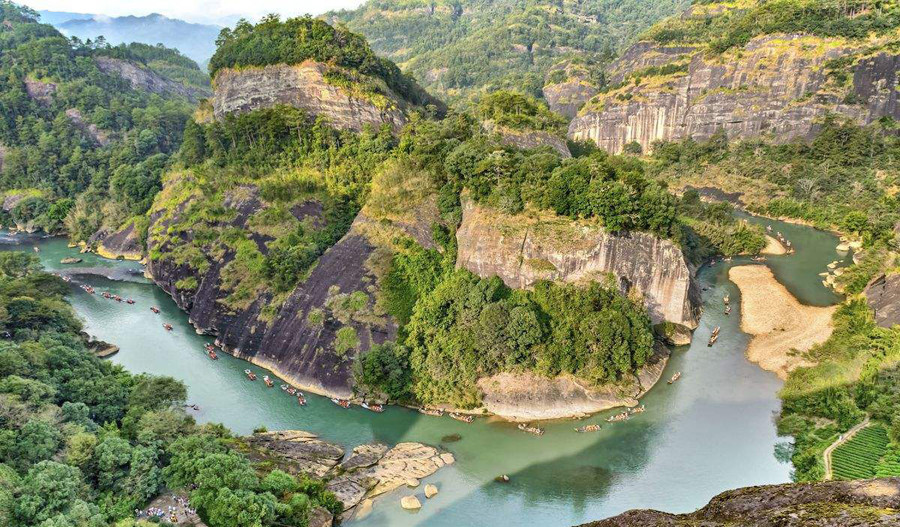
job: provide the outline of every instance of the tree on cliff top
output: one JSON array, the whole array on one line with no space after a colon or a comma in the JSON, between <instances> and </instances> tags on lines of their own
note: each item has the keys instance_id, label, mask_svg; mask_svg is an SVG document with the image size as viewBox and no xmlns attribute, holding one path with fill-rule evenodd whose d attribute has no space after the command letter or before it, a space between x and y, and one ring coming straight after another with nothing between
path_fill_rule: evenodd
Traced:
<instances>
[{"instance_id":1,"label":"tree on cliff top","mask_svg":"<svg viewBox=\"0 0 900 527\"><path fill-rule=\"evenodd\" d=\"M382 79L391 89L410 102L421 105L437 103L409 77L405 75L391 61L377 57L363 37L343 27L333 27L322 21L307 16L288 19L282 22L278 15L272 14L263 18L258 24L254 25L245 20L240 20L233 29L227 28L222 30L217 41L217 51L209 61L209 72L213 78L220 69L279 64L297 64L310 60L328 64Z\"/></svg>"}]
</instances>

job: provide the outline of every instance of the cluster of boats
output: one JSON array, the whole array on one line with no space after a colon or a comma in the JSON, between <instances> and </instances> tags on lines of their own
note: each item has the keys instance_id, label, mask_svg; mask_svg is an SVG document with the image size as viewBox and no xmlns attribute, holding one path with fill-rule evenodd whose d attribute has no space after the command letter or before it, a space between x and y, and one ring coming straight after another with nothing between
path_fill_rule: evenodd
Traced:
<instances>
[{"instance_id":1,"label":"cluster of boats","mask_svg":"<svg viewBox=\"0 0 900 527\"><path fill-rule=\"evenodd\" d=\"M475 421L475 416L456 412L449 412L448 416L455 420L466 423L471 423ZM419 407L421 408L417 408L418 412L427 415L435 417L442 417L445 412L441 409Z\"/></svg>"},{"instance_id":2,"label":"cluster of boats","mask_svg":"<svg viewBox=\"0 0 900 527\"><path fill-rule=\"evenodd\" d=\"M794 252L794 248L792 245L791 241L786 238L780 231L776 231L774 235L777 240L785 247L787 254L790 254ZM772 225L768 225L766 228L767 232L771 234L773 231Z\"/></svg>"},{"instance_id":3,"label":"cluster of boats","mask_svg":"<svg viewBox=\"0 0 900 527\"><path fill-rule=\"evenodd\" d=\"M209 358L213 360L218 360L218 356L215 350L215 346L213 344L209 343L205 343L204 347Z\"/></svg>"},{"instance_id":4,"label":"cluster of boats","mask_svg":"<svg viewBox=\"0 0 900 527\"><path fill-rule=\"evenodd\" d=\"M298 403L302 406L306 406L306 400L304 394L298 390L294 387L287 384L282 384L281 387L282 391L286 392L288 395L297 397Z\"/></svg>"},{"instance_id":5,"label":"cluster of boats","mask_svg":"<svg viewBox=\"0 0 900 527\"><path fill-rule=\"evenodd\" d=\"M128 298L124 298L119 295L108 292L102 292L101 296L106 299L114 300L118 302L124 302L128 304L132 305L136 303L134 299ZM82 284L80 287L87 293L93 295L97 293L94 287L87 284ZM71 277L65 276L61 278L67 282L71 282Z\"/></svg>"}]
</instances>

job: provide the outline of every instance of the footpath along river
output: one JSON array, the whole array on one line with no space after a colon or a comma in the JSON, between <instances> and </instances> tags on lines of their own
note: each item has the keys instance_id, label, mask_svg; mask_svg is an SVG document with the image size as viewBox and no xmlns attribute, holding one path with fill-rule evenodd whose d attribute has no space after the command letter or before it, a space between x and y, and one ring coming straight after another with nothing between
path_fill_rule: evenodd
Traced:
<instances>
[{"instance_id":1,"label":"footpath along river","mask_svg":"<svg viewBox=\"0 0 900 527\"><path fill-rule=\"evenodd\" d=\"M355 407L344 411L325 398L308 394L309 405L302 407L276 387L268 390L261 381L249 382L242 372L248 366L260 376L266 371L222 353L218 362L207 359L202 346L211 338L198 335L168 295L139 275L139 263L108 261L67 248L64 240L0 236L0 249L31 251L34 244L46 269L56 272L78 267L93 273L74 276L70 298L88 333L121 347L121 351L109 359L130 371L172 376L187 383L189 402L201 407L192 413L199 422L221 422L240 435L257 428L307 430L349 448L362 443L416 441L441 446L454 453L458 462L426 480L439 486L440 495L426 501L421 512L402 511L399 497L412 492L406 488L378 500L371 515L350 524L356 526L407 526L454 527L476 525L570 526L614 515L633 508L654 508L672 512L693 511L722 491L737 487L788 482L791 467L775 458L775 445L790 439L776 436L774 419L780 407L777 392L782 384L776 376L748 362L744 355L749 337L740 332L739 291L727 278L729 266L747 263L746 258L702 267L698 277L703 290L704 314L691 345L675 349L663 378L681 370L683 378L673 385L661 382L641 400L648 410L624 423L604 423L613 410L584 420L547 423L544 437L529 436L508 423L479 418L472 424L426 416L403 408L389 407L380 415ZM835 250L836 236L802 226L754 218L781 231L796 245L797 254L768 258L777 278L803 303L828 306L840 299L821 285L818 274L840 256ZM84 284L136 300L133 306L85 293L78 286ZM578 434L572 427L595 423L603 424L601 432ZM714 326L721 326L721 337L711 349L705 344ZM85 261L70 267L59 263L66 256L81 256ZM724 316L722 298L727 293L736 309ZM493 482L500 474L509 474L509 484ZM110 273L117 281L96 275L97 270ZM165 331L162 322L172 323L174 331ZM152 313L149 306L159 306L161 314Z\"/></svg>"}]
</instances>

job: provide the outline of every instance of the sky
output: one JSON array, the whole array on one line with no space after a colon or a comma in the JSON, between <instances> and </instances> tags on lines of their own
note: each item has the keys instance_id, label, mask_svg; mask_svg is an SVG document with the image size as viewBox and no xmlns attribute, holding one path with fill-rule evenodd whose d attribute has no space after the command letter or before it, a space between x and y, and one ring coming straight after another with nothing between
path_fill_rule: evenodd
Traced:
<instances>
[{"instance_id":1,"label":"sky","mask_svg":"<svg viewBox=\"0 0 900 527\"><path fill-rule=\"evenodd\" d=\"M363 0L17 0L33 9L98 14L113 16L134 15L138 16L154 13L159 13L172 18L178 18L192 22L230 24L239 16L254 20L268 13L278 13L284 16L294 16L306 14L317 15L333 9L353 8L361 4Z\"/></svg>"}]
</instances>

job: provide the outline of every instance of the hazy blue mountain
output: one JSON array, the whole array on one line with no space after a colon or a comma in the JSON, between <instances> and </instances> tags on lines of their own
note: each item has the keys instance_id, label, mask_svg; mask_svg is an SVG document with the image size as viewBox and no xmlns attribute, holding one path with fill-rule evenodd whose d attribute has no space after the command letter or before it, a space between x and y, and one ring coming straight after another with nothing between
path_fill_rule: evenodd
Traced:
<instances>
[{"instance_id":1,"label":"hazy blue mountain","mask_svg":"<svg viewBox=\"0 0 900 527\"><path fill-rule=\"evenodd\" d=\"M108 17L101 15L94 15L41 11L42 21L51 24L68 36L75 36L83 40L103 35L110 44L138 42L154 45L160 42L167 47L177 49L200 64L204 66L215 51L215 41L221 28L213 25L191 23L157 14L137 16ZM68 19L65 15L72 15Z\"/></svg>"}]
</instances>

